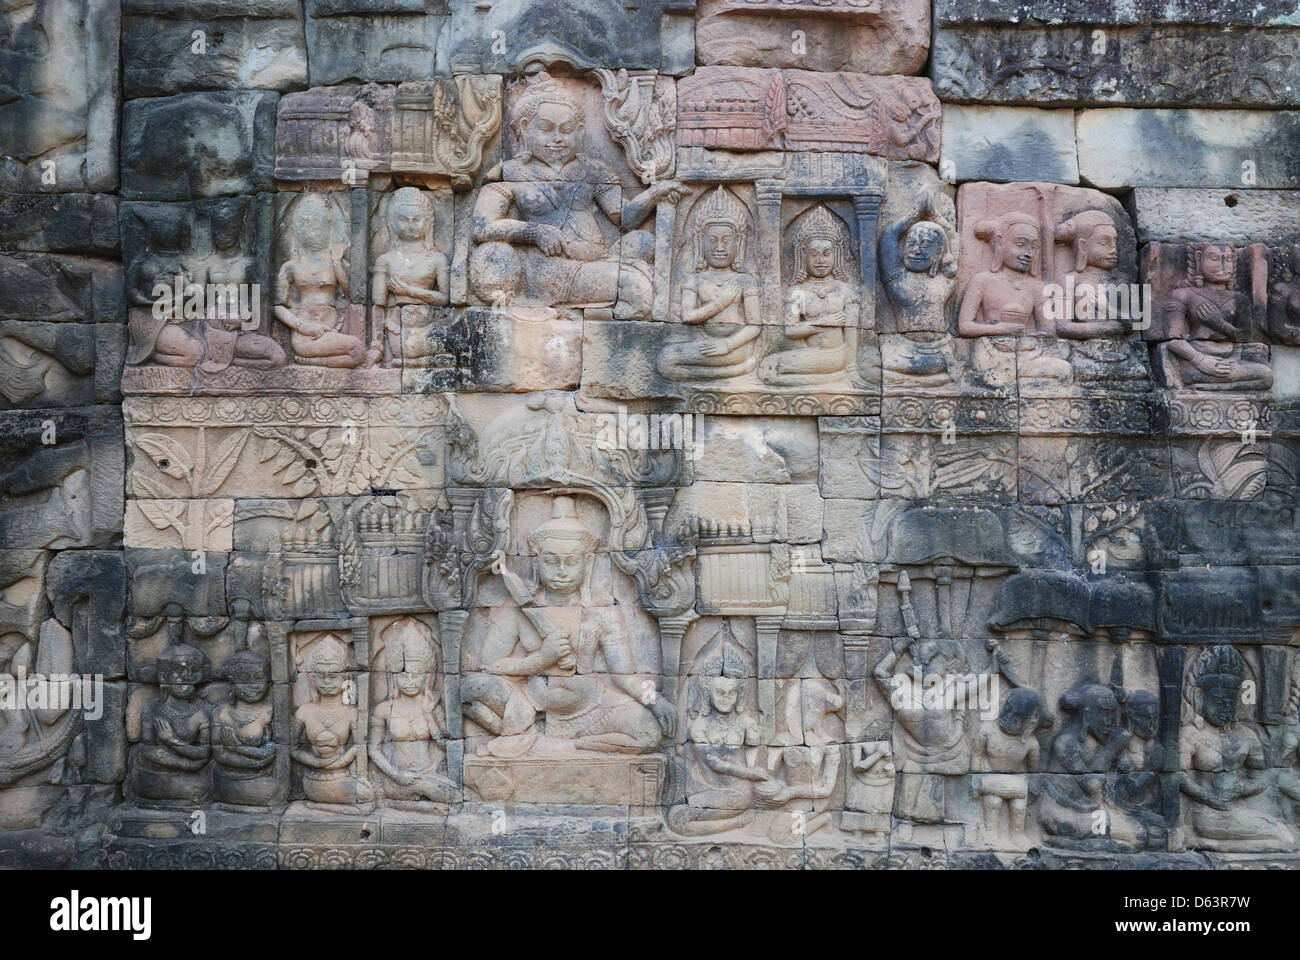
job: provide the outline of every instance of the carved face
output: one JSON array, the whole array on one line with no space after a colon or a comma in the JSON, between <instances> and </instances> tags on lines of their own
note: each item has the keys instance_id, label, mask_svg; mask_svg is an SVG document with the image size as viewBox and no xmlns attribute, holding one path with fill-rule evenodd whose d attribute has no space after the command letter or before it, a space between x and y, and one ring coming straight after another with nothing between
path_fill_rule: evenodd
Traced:
<instances>
[{"instance_id":1,"label":"carved face","mask_svg":"<svg viewBox=\"0 0 1300 960\"><path fill-rule=\"evenodd\" d=\"M944 240L943 231L933 224L923 222L915 225L907 232L903 242L902 259L904 267L913 272L924 272L929 270L936 259L942 255Z\"/></svg>"},{"instance_id":2,"label":"carved face","mask_svg":"<svg viewBox=\"0 0 1300 960\"><path fill-rule=\"evenodd\" d=\"M321 696L332 696L338 694L342 690L344 679L341 667L333 665L321 665L312 670L311 675L312 684Z\"/></svg>"},{"instance_id":3,"label":"carved face","mask_svg":"<svg viewBox=\"0 0 1300 960\"><path fill-rule=\"evenodd\" d=\"M998 721L999 728L1006 734L1010 736L1020 736L1038 726L1042 712L1038 706L1034 706L1027 708L1021 708L1009 699L1004 705L999 714Z\"/></svg>"},{"instance_id":4,"label":"carved face","mask_svg":"<svg viewBox=\"0 0 1300 960\"><path fill-rule=\"evenodd\" d=\"M739 693L739 681L733 678L723 677L716 677L710 683L710 699L715 713L726 715L731 713L737 705Z\"/></svg>"},{"instance_id":5,"label":"carved face","mask_svg":"<svg viewBox=\"0 0 1300 960\"><path fill-rule=\"evenodd\" d=\"M544 102L523 129L524 146L528 153L555 168L561 167L576 156L581 132L581 125L573 108L562 103Z\"/></svg>"},{"instance_id":6,"label":"carved face","mask_svg":"<svg viewBox=\"0 0 1300 960\"><path fill-rule=\"evenodd\" d=\"M737 247L737 238L735 229L725 224L712 224L706 228L704 236L704 257L709 266L716 269L726 269L734 263Z\"/></svg>"},{"instance_id":7,"label":"carved face","mask_svg":"<svg viewBox=\"0 0 1300 960\"><path fill-rule=\"evenodd\" d=\"M1118 722L1118 705L1113 696L1098 696L1092 700L1087 709L1086 719L1088 732L1097 739L1103 742L1108 741L1113 734Z\"/></svg>"},{"instance_id":8,"label":"carved face","mask_svg":"<svg viewBox=\"0 0 1300 960\"><path fill-rule=\"evenodd\" d=\"M580 541L568 539L550 538L542 543L538 561L538 571L543 586L548 590L564 594L572 593L581 588L590 554Z\"/></svg>"},{"instance_id":9,"label":"carved face","mask_svg":"<svg viewBox=\"0 0 1300 960\"><path fill-rule=\"evenodd\" d=\"M409 696L415 696L423 690L427 682L432 665L419 657L407 658L401 666L401 671L396 674L395 683L402 694Z\"/></svg>"},{"instance_id":10,"label":"carved face","mask_svg":"<svg viewBox=\"0 0 1300 960\"><path fill-rule=\"evenodd\" d=\"M1021 272L1030 272L1035 256L1039 246L1039 233L1036 227L1026 223L1017 222L1010 225L1002 236L1001 250L1002 256L1002 265Z\"/></svg>"},{"instance_id":11,"label":"carved face","mask_svg":"<svg viewBox=\"0 0 1300 960\"><path fill-rule=\"evenodd\" d=\"M423 213L419 205L412 203L407 203L398 208L396 219L397 234L402 241L418 241L423 237L427 226Z\"/></svg>"},{"instance_id":12,"label":"carved face","mask_svg":"<svg viewBox=\"0 0 1300 960\"><path fill-rule=\"evenodd\" d=\"M1200 686L1201 701L1199 712L1204 719L1215 727L1223 727L1232 723L1236 716L1237 702L1240 689L1240 682L1236 677L1221 675L1213 675L1202 678Z\"/></svg>"},{"instance_id":13,"label":"carved face","mask_svg":"<svg viewBox=\"0 0 1300 960\"><path fill-rule=\"evenodd\" d=\"M1224 245L1211 245L1204 249L1201 259L1201 269L1202 275L1207 282L1218 284L1229 283L1234 279L1236 268L1236 254L1232 247Z\"/></svg>"},{"instance_id":14,"label":"carved face","mask_svg":"<svg viewBox=\"0 0 1300 960\"><path fill-rule=\"evenodd\" d=\"M231 679L234 693L237 699L246 703L253 703L261 701L267 694L269 687L269 679L265 665L261 664L255 666L251 663L232 674Z\"/></svg>"},{"instance_id":15,"label":"carved face","mask_svg":"<svg viewBox=\"0 0 1300 960\"><path fill-rule=\"evenodd\" d=\"M313 251L323 250L328 244L330 235L330 212L324 201L308 199L302 202L295 217L295 223L297 238L304 247Z\"/></svg>"},{"instance_id":16,"label":"carved face","mask_svg":"<svg viewBox=\"0 0 1300 960\"><path fill-rule=\"evenodd\" d=\"M813 278L822 279L832 274L834 266L834 244L831 240L823 239L813 239L807 244L806 253L808 272Z\"/></svg>"},{"instance_id":17,"label":"carved face","mask_svg":"<svg viewBox=\"0 0 1300 960\"><path fill-rule=\"evenodd\" d=\"M1159 704L1155 697L1148 696L1131 700L1128 706L1128 725L1132 732L1141 739L1149 740L1155 737L1158 727Z\"/></svg>"},{"instance_id":18,"label":"carved face","mask_svg":"<svg viewBox=\"0 0 1300 960\"><path fill-rule=\"evenodd\" d=\"M1113 225L1102 224L1096 227L1088 238L1081 241L1085 248L1088 265L1107 270L1113 269L1117 262L1117 249L1118 235Z\"/></svg>"}]
</instances>

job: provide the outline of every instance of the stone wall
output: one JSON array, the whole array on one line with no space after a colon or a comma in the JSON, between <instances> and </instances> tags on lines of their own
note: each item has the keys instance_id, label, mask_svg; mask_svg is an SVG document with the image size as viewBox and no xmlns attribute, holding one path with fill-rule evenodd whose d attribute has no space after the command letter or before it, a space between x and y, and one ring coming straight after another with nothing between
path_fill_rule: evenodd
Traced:
<instances>
[{"instance_id":1,"label":"stone wall","mask_svg":"<svg viewBox=\"0 0 1300 960\"><path fill-rule=\"evenodd\" d=\"M0 865L593 867L1294 866L1300 844L1300 9L1295 0L1024 3L999 0L257 0L17 0L0 17Z\"/></svg>"}]
</instances>

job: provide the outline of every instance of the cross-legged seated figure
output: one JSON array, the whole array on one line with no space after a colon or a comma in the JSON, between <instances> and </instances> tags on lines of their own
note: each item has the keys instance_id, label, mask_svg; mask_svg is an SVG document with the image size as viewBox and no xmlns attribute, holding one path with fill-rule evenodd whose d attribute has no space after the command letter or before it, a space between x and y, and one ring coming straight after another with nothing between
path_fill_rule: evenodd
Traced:
<instances>
[{"instance_id":1,"label":"cross-legged seated figure","mask_svg":"<svg viewBox=\"0 0 1300 960\"><path fill-rule=\"evenodd\" d=\"M760 367L760 377L767 383L790 385L821 383L843 379L856 359L850 354L856 337L859 308L857 292L851 278L852 262L846 232L825 206L819 206L802 218L794 237L795 274L786 297L786 325L783 332L789 346L765 358Z\"/></svg>"},{"instance_id":2,"label":"cross-legged seated figure","mask_svg":"<svg viewBox=\"0 0 1300 960\"><path fill-rule=\"evenodd\" d=\"M533 588L506 567L504 557L498 557L495 569L503 578L514 602L471 617L465 633L470 666L462 680L463 715L496 737L485 746L488 754L514 757L530 750L559 748L621 753L652 752L675 729L675 710L664 697L644 698L649 673L636 662L626 617L618 604L597 605L590 600L588 582L598 538L578 519L573 498L554 497L551 518L537 527L527 539L537 559L538 584ZM545 714L546 743L538 744L537 714Z\"/></svg>"},{"instance_id":3,"label":"cross-legged seated figure","mask_svg":"<svg viewBox=\"0 0 1300 960\"><path fill-rule=\"evenodd\" d=\"M722 186L698 204L692 236L696 269L683 281L681 293L681 322L696 332L687 340L665 346L658 356L657 367L661 375L673 381L707 381L722 380L752 372L759 364L755 345L761 331L759 284L742 266L750 219L742 204Z\"/></svg>"},{"instance_id":4,"label":"cross-legged seated figure","mask_svg":"<svg viewBox=\"0 0 1300 960\"><path fill-rule=\"evenodd\" d=\"M658 183L625 203L618 175L600 161L581 153L585 123L582 105L543 72L535 77L513 110L512 127L520 146L519 155L503 164L503 181L484 184L473 210L472 238L477 245L470 258L470 278L477 296L486 301L525 299L541 306L614 307L615 319L647 319L653 297L650 265L654 248L654 236L644 231L632 231L615 244L607 235L642 223L660 201L676 198L679 186L670 180Z\"/></svg>"}]
</instances>

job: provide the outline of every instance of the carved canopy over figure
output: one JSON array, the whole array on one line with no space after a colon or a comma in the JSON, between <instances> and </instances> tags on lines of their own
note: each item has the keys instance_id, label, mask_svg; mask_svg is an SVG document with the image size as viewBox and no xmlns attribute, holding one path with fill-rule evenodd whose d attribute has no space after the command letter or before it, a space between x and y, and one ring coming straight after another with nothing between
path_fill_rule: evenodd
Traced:
<instances>
[{"instance_id":1,"label":"carved canopy over figure","mask_svg":"<svg viewBox=\"0 0 1300 960\"><path fill-rule=\"evenodd\" d=\"M585 118L581 103L543 72L535 75L514 108L511 124L520 148L519 155L503 164L503 181L484 185L474 206L472 236L477 246L470 258L470 278L475 294L486 303L525 299L542 306L613 307L615 319L648 318L652 297L650 262L653 258L654 236L634 229L613 245L605 231L638 226L653 210L659 200L674 200L680 188L672 180L657 183L626 203L617 173L582 152Z\"/></svg>"},{"instance_id":2,"label":"carved canopy over figure","mask_svg":"<svg viewBox=\"0 0 1300 960\"><path fill-rule=\"evenodd\" d=\"M675 730L675 709L659 695L644 703L645 683L658 683L636 659L627 615L618 603L596 604L589 595L589 580L598 538L578 517L572 497L560 496L552 500L552 516L529 534L529 545L536 558L538 585L530 586L506 567L504 555L496 558L494 569L505 581L513 602L484 614L474 610L467 626L468 667L460 688L465 716L496 737L484 747L493 756L516 756L531 750L573 749L617 753L648 753ZM537 714L545 713L545 741L538 744Z\"/></svg>"},{"instance_id":3,"label":"carved canopy over figure","mask_svg":"<svg viewBox=\"0 0 1300 960\"><path fill-rule=\"evenodd\" d=\"M752 229L748 210L727 188L721 186L698 202L694 210L691 237L694 271L681 284L681 321L692 331L684 342L667 344L660 352L656 367L666 379L679 381L705 381L722 380L752 372L758 366L757 341L762 329L758 281L745 268L745 253Z\"/></svg>"}]
</instances>

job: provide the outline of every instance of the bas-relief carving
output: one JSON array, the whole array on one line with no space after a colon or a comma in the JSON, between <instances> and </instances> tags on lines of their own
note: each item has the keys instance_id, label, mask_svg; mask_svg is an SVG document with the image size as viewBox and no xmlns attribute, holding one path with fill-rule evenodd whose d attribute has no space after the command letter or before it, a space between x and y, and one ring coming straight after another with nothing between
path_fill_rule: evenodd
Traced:
<instances>
[{"instance_id":1,"label":"bas-relief carving","mask_svg":"<svg viewBox=\"0 0 1300 960\"><path fill-rule=\"evenodd\" d=\"M1050 318L1046 288L1134 283L1139 255L1127 214L1105 193L1051 184L963 184L955 203L935 172L938 106L924 78L862 75L868 44L901 37L890 57L915 57L925 25L892 3L721 1L702 5L700 26L806 22L863 41L813 72L701 31L702 68L675 81L683 8L648 4L622 18L655 24L614 67L593 41L561 44L533 4L456 9L451 19L366 3L314 4L306 11L316 87L275 94L193 94L129 106L122 226L130 344L124 379L128 501L108 481L124 473L87 422L39 448L26 415L5 421L4 546L41 548L0 580L0 668L88 667L79 619L45 609L48 549L124 546L132 584L118 769L96 747L114 737L49 711L0 728L0 817L19 830L39 825L74 783L122 790L117 856L167 834L189 845L188 814L210 812L216 842L282 844L285 863L408 863L395 838L476 864L489 810L510 802L530 840L573 828L590 839L588 863L920 862L933 850L981 852L1017 864L1034 848L1058 855L1276 856L1296 849L1294 601L1289 595L1289 421L1275 416L1269 344L1294 344L1296 251L1286 245L1149 244L1141 273L1156 289L1149 331L1075 307ZM28 306L0 334L8 403L39 404L53 374L15 343L65 362ZM256 329L213 315L153 311L155 282L263 285ZM50 283L32 261L7 262L39 279L59 323L105 309L104 278L69 259ZM691 451L610 441L609 418L687 412L705 442ZM376 35L383 19L417 27L424 43L393 59L339 38ZM616 809L632 840L608 853L594 808ZM431 77L445 59L509 74ZM515 28L502 55L482 30L508 20ZM170 122L184 135L165 158L152 137ZM1236 696L1248 678L1265 692L1258 708ZM188 575L193 550L204 554L214 576Z\"/></svg>"}]
</instances>

